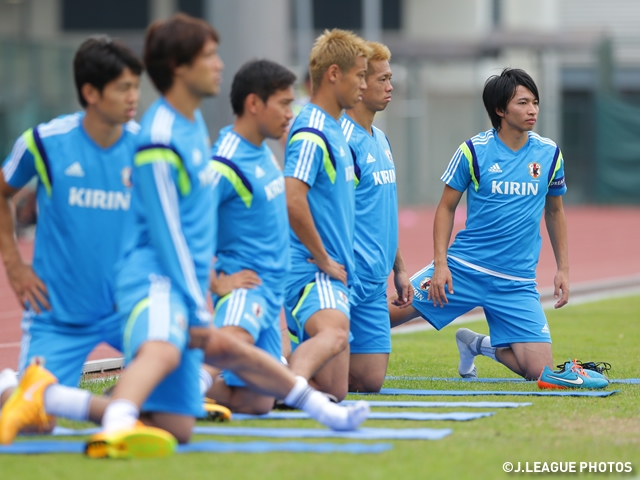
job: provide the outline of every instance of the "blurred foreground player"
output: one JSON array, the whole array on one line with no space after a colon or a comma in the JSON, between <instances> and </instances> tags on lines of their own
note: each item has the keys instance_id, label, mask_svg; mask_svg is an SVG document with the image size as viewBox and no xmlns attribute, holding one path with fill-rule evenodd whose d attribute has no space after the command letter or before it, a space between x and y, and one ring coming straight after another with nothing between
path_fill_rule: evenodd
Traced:
<instances>
[{"instance_id":1,"label":"blurred foreground player","mask_svg":"<svg viewBox=\"0 0 640 480\"><path fill-rule=\"evenodd\" d=\"M120 42L106 37L94 37L83 42L76 53L73 66L78 98L85 111L59 117L25 132L17 141L0 174L0 247L11 286L24 309L19 369L21 375L34 358L42 359L63 386L77 386L87 355L102 341L121 351L122 336L120 317L115 308L115 264L121 259L123 233L133 217L130 211L131 189L130 177L138 124L132 120L136 113L139 95L139 78L143 69L141 62L131 50ZM21 259L16 243L8 200L33 177L37 177L38 226L32 268ZM4 403L17 384L14 371L6 370L0 376L0 404ZM89 396L81 395L68 400L73 405L87 403Z\"/></svg>"}]
</instances>

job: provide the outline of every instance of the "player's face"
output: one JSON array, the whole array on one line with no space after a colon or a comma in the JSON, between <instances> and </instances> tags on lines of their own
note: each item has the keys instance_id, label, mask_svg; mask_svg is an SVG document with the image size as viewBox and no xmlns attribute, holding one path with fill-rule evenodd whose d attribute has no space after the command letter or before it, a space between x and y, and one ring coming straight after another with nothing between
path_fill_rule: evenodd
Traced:
<instances>
[{"instance_id":1,"label":"player's face","mask_svg":"<svg viewBox=\"0 0 640 480\"><path fill-rule=\"evenodd\" d=\"M358 102L362 100L362 96L367 87L365 78L367 69L367 59L363 56L358 56L354 66L346 73L340 72L337 84L338 101L342 109L353 108Z\"/></svg>"},{"instance_id":2,"label":"player's face","mask_svg":"<svg viewBox=\"0 0 640 480\"><path fill-rule=\"evenodd\" d=\"M516 89L515 95L508 104L504 112L496 112L502 117L501 128L507 128L523 132L533 130L536 122L539 111L539 102L530 90L523 86L519 85Z\"/></svg>"},{"instance_id":3,"label":"player's face","mask_svg":"<svg viewBox=\"0 0 640 480\"><path fill-rule=\"evenodd\" d=\"M294 91L292 86L285 89L279 90L270 96L265 104L259 99L256 111L256 118L262 135L268 138L278 139L282 136L288 127L290 121L293 117L291 106L294 99Z\"/></svg>"},{"instance_id":4,"label":"player's face","mask_svg":"<svg viewBox=\"0 0 640 480\"><path fill-rule=\"evenodd\" d=\"M369 62L369 70L373 72L368 75L366 82L367 87L362 96L362 102L370 111L375 112L383 111L391 100L393 88L391 84L392 73L388 61L377 61Z\"/></svg>"},{"instance_id":5,"label":"player's face","mask_svg":"<svg viewBox=\"0 0 640 480\"><path fill-rule=\"evenodd\" d=\"M194 59L190 65L183 66L181 73L187 87L195 97L200 97L214 96L219 93L222 76L221 76L224 65L218 54L218 44L212 40L208 39L199 53Z\"/></svg>"},{"instance_id":6,"label":"player's face","mask_svg":"<svg viewBox=\"0 0 640 480\"><path fill-rule=\"evenodd\" d=\"M125 68L120 76L105 85L101 93L95 94L91 94L86 98L89 104L89 108L93 108L105 122L112 124L124 124L136 116L137 108L140 94L140 90L139 86L140 80L139 76L133 73L129 68Z\"/></svg>"}]
</instances>

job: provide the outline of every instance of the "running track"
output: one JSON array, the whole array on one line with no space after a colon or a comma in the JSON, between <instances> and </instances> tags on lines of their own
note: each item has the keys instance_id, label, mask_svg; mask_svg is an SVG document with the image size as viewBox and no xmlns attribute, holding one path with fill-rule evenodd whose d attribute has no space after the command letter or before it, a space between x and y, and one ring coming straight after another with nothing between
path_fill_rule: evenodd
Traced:
<instances>
[{"instance_id":1,"label":"running track","mask_svg":"<svg viewBox=\"0 0 640 480\"><path fill-rule=\"evenodd\" d=\"M588 285L597 289L599 284L605 285L621 281L640 283L640 207L567 207L570 266L570 279L574 291L582 285ZM411 275L431 261L433 248L432 231L434 208L404 209L400 211L400 245L408 270ZM0 369L8 367L16 369L19 350L21 309L9 285L3 268L0 263ZM547 290L554 285L555 263L546 232L543 227L543 245L537 276L540 290ZM90 359L110 358L121 354L105 346L100 346L91 354ZM454 232L462 228L464 224L464 209L458 209ZM22 243L20 247L24 258L31 259L32 243Z\"/></svg>"}]
</instances>

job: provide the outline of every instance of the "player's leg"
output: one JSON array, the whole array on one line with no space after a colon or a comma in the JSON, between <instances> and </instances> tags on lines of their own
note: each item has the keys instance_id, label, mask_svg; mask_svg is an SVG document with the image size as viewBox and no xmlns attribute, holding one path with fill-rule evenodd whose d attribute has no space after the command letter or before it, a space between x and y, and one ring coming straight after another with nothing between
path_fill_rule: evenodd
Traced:
<instances>
[{"instance_id":1,"label":"player's leg","mask_svg":"<svg viewBox=\"0 0 640 480\"><path fill-rule=\"evenodd\" d=\"M379 392L384 382L391 350L391 334L388 319L390 315L387 302L386 291L386 282L375 284L360 282L356 287L352 288L352 298L350 328L353 338L350 344L349 379L349 391L370 392Z\"/></svg>"}]
</instances>

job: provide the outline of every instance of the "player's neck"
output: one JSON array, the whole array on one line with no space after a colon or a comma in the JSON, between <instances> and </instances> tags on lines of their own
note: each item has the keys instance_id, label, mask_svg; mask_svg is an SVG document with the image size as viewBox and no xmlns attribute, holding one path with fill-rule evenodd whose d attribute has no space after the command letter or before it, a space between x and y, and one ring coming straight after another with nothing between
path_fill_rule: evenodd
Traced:
<instances>
[{"instance_id":1,"label":"player's neck","mask_svg":"<svg viewBox=\"0 0 640 480\"><path fill-rule=\"evenodd\" d=\"M317 91L312 94L310 101L321 108L336 120L338 120L342 113L342 108L330 88L322 88L322 85Z\"/></svg>"},{"instance_id":2,"label":"player's neck","mask_svg":"<svg viewBox=\"0 0 640 480\"><path fill-rule=\"evenodd\" d=\"M234 123L233 130L243 138L255 146L260 147L265 139L265 136L261 134L257 125L246 114L241 117L238 117Z\"/></svg>"},{"instance_id":3,"label":"player's neck","mask_svg":"<svg viewBox=\"0 0 640 480\"><path fill-rule=\"evenodd\" d=\"M175 82L172 86L164 95L166 101L179 113L190 121L194 121L195 117L195 112L200 106L202 99L202 97L194 95L180 82Z\"/></svg>"},{"instance_id":4,"label":"player's neck","mask_svg":"<svg viewBox=\"0 0 640 480\"><path fill-rule=\"evenodd\" d=\"M86 112L82 122L83 127L88 136L99 146L103 148L108 148L118 141L122 134L123 124L115 124L105 121L98 112L89 107Z\"/></svg>"},{"instance_id":5,"label":"player's neck","mask_svg":"<svg viewBox=\"0 0 640 480\"><path fill-rule=\"evenodd\" d=\"M503 123L498 133L498 138L510 149L515 152L521 149L528 141L528 131L519 130Z\"/></svg>"},{"instance_id":6,"label":"player's neck","mask_svg":"<svg viewBox=\"0 0 640 480\"><path fill-rule=\"evenodd\" d=\"M359 125L365 129L370 135L373 135L372 127L374 118L376 112L373 112L366 107L362 102L359 102L354 108L346 110L345 113L351 118Z\"/></svg>"}]
</instances>

